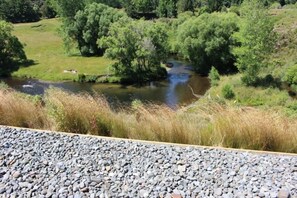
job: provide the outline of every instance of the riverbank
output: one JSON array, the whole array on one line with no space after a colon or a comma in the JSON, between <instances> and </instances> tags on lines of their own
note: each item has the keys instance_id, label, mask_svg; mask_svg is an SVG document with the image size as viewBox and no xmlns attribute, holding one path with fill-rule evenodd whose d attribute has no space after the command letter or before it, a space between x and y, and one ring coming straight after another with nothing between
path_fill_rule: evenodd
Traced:
<instances>
[{"instance_id":1,"label":"riverbank","mask_svg":"<svg viewBox=\"0 0 297 198\"><path fill-rule=\"evenodd\" d=\"M237 197L288 197L297 195L296 164L297 157L283 154L278 155L263 153L251 153L244 151L237 151L205 148L187 147L139 142L135 141L117 140L52 133L38 132L31 130L6 128L0 127L0 137L3 143L0 148L0 195L23 195L28 196L43 195L47 197L66 196L80 197L84 196L91 197L175 197Z\"/></svg>"},{"instance_id":2,"label":"riverbank","mask_svg":"<svg viewBox=\"0 0 297 198\"><path fill-rule=\"evenodd\" d=\"M110 60L103 57L82 57L78 51L72 51L67 54L63 46L63 42L58 30L59 30L61 22L57 19L45 19L38 22L32 23L14 24L14 33L25 46L25 51L29 60L32 60L32 64L21 67L19 70L12 73L12 76L23 78L31 78L49 81L53 81L78 80L78 74L83 74L96 76L107 75L111 73L109 67L113 62Z\"/></svg>"},{"instance_id":3,"label":"riverbank","mask_svg":"<svg viewBox=\"0 0 297 198\"><path fill-rule=\"evenodd\" d=\"M297 153L297 135L296 131L297 125L296 119L291 119L275 112L267 110L261 110L253 108L238 107L234 107L227 105L222 105L210 100L203 100L194 106L194 108L182 108L177 110L173 110L166 106L139 103L138 101L133 102L131 108L123 106L118 112L111 109L108 102L103 98L99 96L93 96L86 94L71 94L55 89L49 89L44 98L25 95L3 88L0 92L0 124L14 126L30 128L55 130L81 134L86 134L125 138L187 144L251 149L256 150L277 151L284 152Z\"/></svg>"}]
</instances>

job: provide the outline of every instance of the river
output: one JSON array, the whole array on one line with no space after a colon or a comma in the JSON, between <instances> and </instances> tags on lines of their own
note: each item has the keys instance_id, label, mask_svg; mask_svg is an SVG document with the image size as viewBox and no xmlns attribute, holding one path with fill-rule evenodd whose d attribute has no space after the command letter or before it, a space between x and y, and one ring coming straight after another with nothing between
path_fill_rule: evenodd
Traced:
<instances>
[{"instance_id":1,"label":"river","mask_svg":"<svg viewBox=\"0 0 297 198\"><path fill-rule=\"evenodd\" d=\"M0 79L11 87L18 91L33 95L42 95L50 86L60 88L75 93L79 93L83 92L103 94L111 104L129 104L136 99L146 102L150 102L160 104L165 104L173 108L179 106L189 104L198 98L194 95L204 95L210 86L209 79L206 77L202 77L192 72L189 66L180 61L170 60L174 65L168 72L169 74L167 79L162 81L148 83L146 86L126 86L115 84L95 84L71 82L48 82L31 79L24 79L10 78Z\"/></svg>"}]
</instances>

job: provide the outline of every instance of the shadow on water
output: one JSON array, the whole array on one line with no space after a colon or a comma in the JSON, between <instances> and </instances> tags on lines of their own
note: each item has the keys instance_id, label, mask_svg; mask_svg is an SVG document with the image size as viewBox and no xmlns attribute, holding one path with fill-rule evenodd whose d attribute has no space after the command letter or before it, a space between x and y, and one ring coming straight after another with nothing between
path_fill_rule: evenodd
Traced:
<instances>
[{"instance_id":1,"label":"shadow on water","mask_svg":"<svg viewBox=\"0 0 297 198\"><path fill-rule=\"evenodd\" d=\"M159 104L165 104L173 108L190 103L198 99L194 96L193 92L198 95L204 95L207 90L209 89L210 85L208 78L200 76L191 71L190 67L181 62L173 60L169 60L175 65L168 71L169 74L167 79L162 81L151 82L143 86L126 86L114 84L83 84L72 82L61 82L55 83L29 79L23 80L25 79L7 78L2 80L8 84L8 85L17 90L32 95L43 95L50 86L60 88L73 93L79 93L86 92L92 94L96 93L99 94L103 94L111 104L111 106L117 107L120 103L121 106L126 105L130 105L133 100L137 99L145 102L149 102ZM191 92L190 86L194 90Z\"/></svg>"}]
</instances>

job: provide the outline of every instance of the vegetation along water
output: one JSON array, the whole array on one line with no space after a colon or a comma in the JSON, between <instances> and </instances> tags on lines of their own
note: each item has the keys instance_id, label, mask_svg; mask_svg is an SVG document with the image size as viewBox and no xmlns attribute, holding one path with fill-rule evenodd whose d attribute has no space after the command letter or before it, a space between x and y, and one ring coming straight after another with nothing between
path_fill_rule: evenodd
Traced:
<instances>
[{"instance_id":1,"label":"vegetation along water","mask_svg":"<svg viewBox=\"0 0 297 198\"><path fill-rule=\"evenodd\" d=\"M1 83L0 124L37 128L60 130L70 132L183 143L290 152L297 152L297 34L297 0L189 0L19 0L2 0L0 4L0 77L15 90ZM115 109L116 99L121 104Z\"/></svg>"}]
</instances>

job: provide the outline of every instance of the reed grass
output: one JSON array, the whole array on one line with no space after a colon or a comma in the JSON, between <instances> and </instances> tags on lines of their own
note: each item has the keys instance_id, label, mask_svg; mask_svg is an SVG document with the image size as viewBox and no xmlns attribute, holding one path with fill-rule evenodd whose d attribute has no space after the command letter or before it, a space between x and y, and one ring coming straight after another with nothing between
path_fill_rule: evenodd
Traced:
<instances>
[{"instance_id":1,"label":"reed grass","mask_svg":"<svg viewBox=\"0 0 297 198\"><path fill-rule=\"evenodd\" d=\"M98 95L92 96L88 94L72 94L56 89L49 89L46 94L42 103L37 103L25 97L21 97L16 92L2 89L0 92L0 124L32 128L51 129L74 133L99 135L135 139L199 145L218 146L236 148L297 153L297 121L281 115L276 112L260 110L255 108L235 107L219 104L211 101L203 105L201 104L196 106L195 110L191 110L184 108L175 111L165 106L155 105L151 104L145 105L141 104L133 108L124 108L116 112L112 110L104 97Z\"/></svg>"},{"instance_id":2,"label":"reed grass","mask_svg":"<svg viewBox=\"0 0 297 198\"><path fill-rule=\"evenodd\" d=\"M9 89L5 89L1 88L0 91L0 125L10 125L20 127L32 128L41 129L49 129L52 124L47 118L47 116L43 107L21 94L15 92Z\"/></svg>"}]
</instances>

